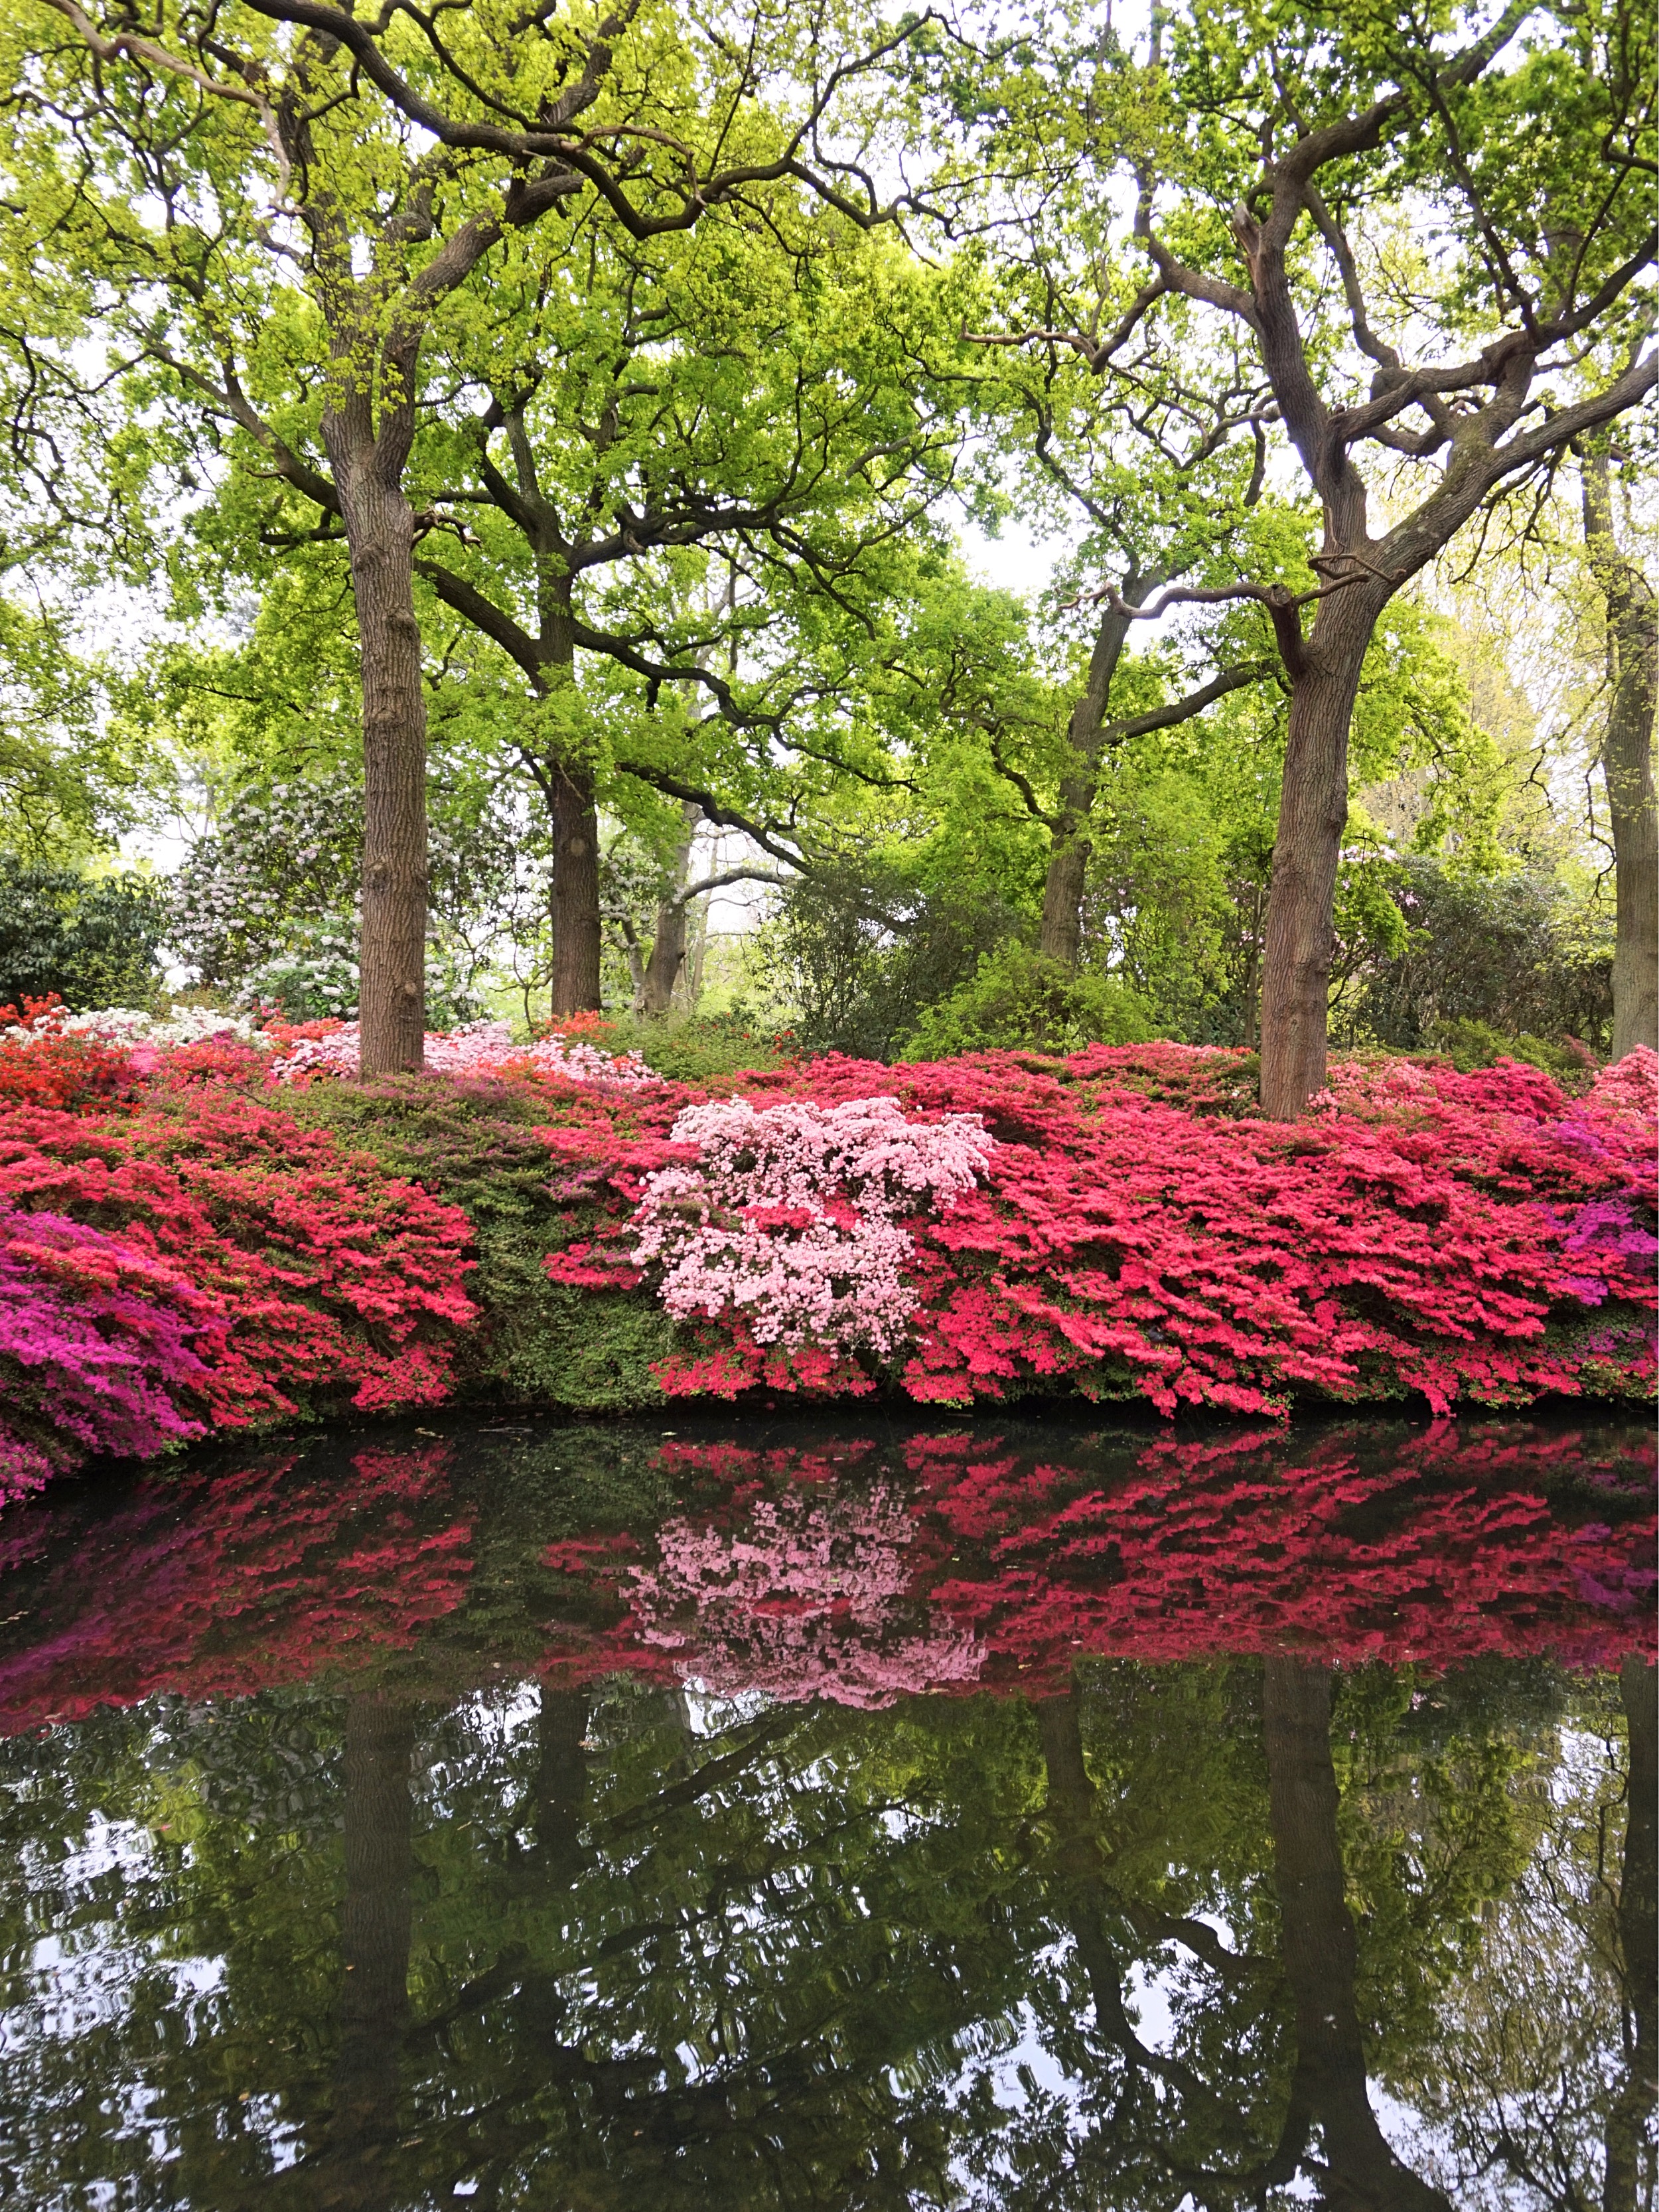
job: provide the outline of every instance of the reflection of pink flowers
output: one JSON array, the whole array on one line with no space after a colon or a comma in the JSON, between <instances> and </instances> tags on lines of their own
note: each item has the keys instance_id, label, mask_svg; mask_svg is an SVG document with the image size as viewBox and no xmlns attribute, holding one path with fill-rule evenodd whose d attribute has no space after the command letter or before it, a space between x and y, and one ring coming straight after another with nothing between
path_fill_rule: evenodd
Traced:
<instances>
[{"instance_id":1,"label":"reflection of pink flowers","mask_svg":"<svg viewBox=\"0 0 1659 2212\"><path fill-rule=\"evenodd\" d=\"M630 1570L635 1626L641 1642L678 1654L681 1668L724 1693L756 1690L783 1701L821 1697L868 1709L890 1705L901 1695L976 1680L984 1657L977 1638L911 1601L913 1519L891 1486L878 1483L868 1490L842 1492L803 1486L756 1502L737 1530L676 1519L661 1529L658 1565Z\"/></svg>"},{"instance_id":2,"label":"reflection of pink flowers","mask_svg":"<svg viewBox=\"0 0 1659 2212\"><path fill-rule=\"evenodd\" d=\"M886 1355L901 1342L918 1295L907 1273L915 1248L900 1218L933 1205L941 1212L973 1184L994 1143L976 1117L952 1114L933 1122L910 1122L893 1097L860 1098L826 1108L802 1100L757 1109L736 1097L688 1108L673 1124L672 1141L699 1147L696 1166L669 1166L648 1176L634 1221L636 1263L662 1267L661 1302L677 1320L732 1312L745 1319L756 1342L870 1348Z\"/></svg>"}]
</instances>

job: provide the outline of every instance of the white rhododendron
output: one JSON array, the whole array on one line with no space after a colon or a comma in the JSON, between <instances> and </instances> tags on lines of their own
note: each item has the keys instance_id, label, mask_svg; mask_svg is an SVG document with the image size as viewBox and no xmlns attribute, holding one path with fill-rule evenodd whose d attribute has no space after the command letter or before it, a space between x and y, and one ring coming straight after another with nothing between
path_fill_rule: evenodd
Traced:
<instances>
[{"instance_id":1,"label":"white rhododendron","mask_svg":"<svg viewBox=\"0 0 1659 2212\"><path fill-rule=\"evenodd\" d=\"M657 1079L637 1054L614 1055L588 1042L555 1033L532 1044L515 1043L510 1024L500 1019L478 1021L445 1033L428 1033L423 1044L426 1072L454 1075L488 1075L507 1063L525 1064L580 1082L648 1083ZM349 1022L321 1038L297 1040L273 1066L277 1078L284 1080L301 1072L332 1072L356 1075L360 1066L359 1024Z\"/></svg>"},{"instance_id":2,"label":"white rhododendron","mask_svg":"<svg viewBox=\"0 0 1659 2212\"><path fill-rule=\"evenodd\" d=\"M183 1007L163 1018L133 1008L103 1008L77 1013L58 1012L31 1027L20 1025L12 1034L22 1043L52 1035L76 1034L92 1035L119 1045L162 1048L193 1044L212 1037L232 1036L265 1048L271 1043L250 1018L199 1007Z\"/></svg>"},{"instance_id":3,"label":"white rhododendron","mask_svg":"<svg viewBox=\"0 0 1659 2212\"><path fill-rule=\"evenodd\" d=\"M975 1117L957 1115L933 1122L909 1122L893 1097L872 1097L824 1108L800 1100L757 1109L739 1097L690 1107L677 1118L672 1140L699 1146L697 1164L663 1169L649 1176L634 1220L635 1262L663 1268L659 1296L669 1314L682 1320L736 1310L760 1343L869 1348L886 1355L901 1342L917 1296L905 1273L915 1246L902 1218L929 1206L945 1211L982 1170L994 1141Z\"/></svg>"}]
</instances>

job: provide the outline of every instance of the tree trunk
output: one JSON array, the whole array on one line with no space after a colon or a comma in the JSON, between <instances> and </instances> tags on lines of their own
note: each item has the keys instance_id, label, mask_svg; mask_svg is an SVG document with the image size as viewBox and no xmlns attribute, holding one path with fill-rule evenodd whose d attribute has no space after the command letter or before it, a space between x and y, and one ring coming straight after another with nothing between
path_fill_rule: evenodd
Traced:
<instances>
[{"instance_id":1,"label":"tree trunk","mask_svg":"<svg viewBox=\"0 0 1659 2212\"><path fill-rule=\"evenodd\" d=\"M1620 550L1613 533L1609 460L1605 451L1584 456L1581 465L1585 544L1606 607L1607 673L1611 696L1601 754L1616 869L1616 940L1613 976L1613 1060L1618 1060L1642 1044L1659 1050L1659 811L1656 808L1652 762L1656 704L1659 701L1659 602L1637 563Z\"/></svg>"},{"instance_id":2,"label":"tree trunk","mask_svg":"<svg viewBox=\"0 0 1659 2212\"><path fill-rule=\"evenodd\" d=\"M637 1011L658 1018L669 1012L673 990L686 957L689 903L682 897L688 878L696 828L701 818L701 809L695 801L682 803L684 835L675 848L671 896L659 904L650 957L645 967Z\"/></svg>"},{"instance_id":3,"label":"tree trunk","mask_svg":"<svg viewBox=\"0 0 1659 2212\"><path fill-rule=\"evenodd\" d=\"M1074 705L1068 725L1068 738L1076 759L1075 771L1062 783L1059 813L1053 823L1039 940L1041 953L1074 973L1079 962L1082 933L1081 908L1092 847L1086 830L1097 796L1101 741L1112 684L1129 631L1129 617L1108 606L1098 625L1084 691ZM1155 574L1127 577L1120 595L1129 606L1141 604L1160 578Z\"/></svg>"},{"instance_id":4,"label":"tree trunk","mask_svg":"<svg viewBox=\"0 0 1659 2212\"><path fill-rule=\"evenodd\" d=\"M1659 2100L1659 1671L1638 1651L1626 1657L1620 1682L1629 1734L1626 1829L1617 1919L1625 2000L1632 2025L1626 2077L1613 2102L1607 2126L1602 2212L1636 2212L1645 2122Z\"/></svg>"},{"instance_id":5,"label":"tree trunk","mask_svg":"<svg viewBox=\"0 0 1659 2212\"><path fill-rule=\"evenodd\" d=\"M1348 807L1347 750L1349 729L1366 650L1385 598L1355 586L1321 601L1311 639L1292 674L1292 690L1278 826L1273 858L1261 976L1261 1103L1267 1117L1293 1121L1325 1081L1329 980L1334 953L1334 895Z\"/></svg>"},{"instance_id":6,"label":"tree trunk","mask_svg":"<svg viewBox=\"0 0 1659 2212\"><path fill-rule=\"evenodd\" d=\"M590 771L554 761L550 766L553 799L555 856L552 900L553 962L551 1008L553 1018L600 1006L601 926L599 887L599 835L593 780Z\"/></svg>"},{"instance_id":7,"label":"tree trunk","mask_svg":"<svg viewBox=\"0 0 1659 2212\"><path fill-rule=\"evenodd\" d=\"M1248 1049L1256 1049L1259 1041L1260 976L1261 945L1261 921L1267 887L1259 884L1253 886L1242 990L1243 997L1242 1043Z\"/></svg>"},{"instance_id":8,"label":"tree trunk","mask_svg":"<svg viewBox=\"0 0 1659 2212\"><path fill-rule=\"evenodd\" d=\"M409 2016L408 1977L412 1923L411 1881L413 1804L410 1778L416 1724L410 1706L374 1693L348 1698L343 1765L344 1893L341 1924L343 1971L332 2107L314 2201L330 2212L388 2212L395 2196L391 2163L399 2132L400 2060Z\"/></svg>"},{"instance_id":9,"label":"tree trunk","mask_svg":"<svg viewBox=\"0 0 1659 2212\"><path fill-rule=\"evenodd\" d=\"M423 1054L425 944L428 902L426 720L420 634L413 600L413 513L399 485L374 464L348 451L331 454L348 543L360 643L364 775L364 828L360 963L360 1061L364 1075L420 1070Z\"/></svg>"},{"instance_id":10,"label":"tree trunk","mask_svg":"<svg viewBox=\"0 0 1659 2212\"><path fill-rule=\"evenodd\" d=\"M1082 929L1081 909L1092 844L1081 826L1089 820L1095 798L1094 779L1069 780L1062 789L1060 821L1054 832L1045 883L1039 941L1040 953L1074 973L1080 959Z\"/></svg>"},{"instance_id":11,"label":"tree trunk","mask_svg":"<svg viewBox=\"0 0 1659 2212\"><path fill-rule=\"evenodd\" d=\"M1326 2165L1323 2201L1343 2212L1450 2212L1446 2198L1401 2164L1379 2128L1368 2097L1365 2061L1355 1997L1357 1950L1353 1924L1347 1908L1337 1822L1339 1799L1329 1743L1332 1678L1330 1669L1290 1660L1268 1660L1263 1674L1263 1726L1281 1927L1281 1951L1295 2009L1297 2059L1291 2094L1322 2131Z\"/></svg>"}]
</instances>

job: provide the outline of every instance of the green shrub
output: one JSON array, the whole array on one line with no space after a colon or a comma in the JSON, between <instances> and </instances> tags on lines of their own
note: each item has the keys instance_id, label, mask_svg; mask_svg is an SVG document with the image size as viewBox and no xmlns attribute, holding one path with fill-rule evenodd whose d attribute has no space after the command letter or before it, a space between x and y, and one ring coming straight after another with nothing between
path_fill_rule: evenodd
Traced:
<instances>
[{"instance_id":1,"label":"green shrub","mask_svg":"<svg viewBox=\"0 0 1659 2212\"><path fill-rule=\"evenodd\" d=\"M1397 897L1408 927L1407 944L1395 957L1369 964L1356 978L1350 1006L1355 1028L1391 1048L1420 1051L1464 1032L1540 1040L1577 1037L1601 1050L1611 1038L1612 934L1608 913L1578 900L1549 877L1522 872L1490 879L1455 874L1437 861L1414 857L1400 864Z\"/></svg>"},{"instance_id":2,"label":"green shrub","mask_svg":"<svg viewBox=\"0 0 1659 2212\"><path fill-rule=\"evenodd\" d=\"M411 1077L313 1085L287 1101L297 1118L331 1128L339 1139L465 1210L473 1222L478 1264L466 1287L483 1310L484 1324L463 1355L457 1373L461 1395L523 1401L555 1401L576 1411L624 1412L659 1402L662 1395L649 1370L672 1348L673 1326L657 1307L551 1284L541 1270L544 1255L579 1232L580 1212L551 1195L550 1157L533 1131L550 1118L548 1103L526 1088L482 1079Z\"/></svg>"},{"instance_id":3,"label":"green shrub","mask_svg":"<svg viewBox=\"0 0 1659 2212\"><path fill-rule=\"evenodd\" d=\"M1493 1065L1504 1057L1535 1066L1559 1079L1580 1079L1595 1068L1595 1056L1583 1045L1570 1038L1550 1040L1530 1034L1506 1035L1479 1020L1460 1020L1443 1024L1434 1035L1435 1047L1450 1059L1460 1073L1468 1073Z\"/></svg>"},{"instance_id":4,"label":"green shrub","mask_svg":"<svg viewBox=\"0 0 1659 2212\"><path fill-rule=\"evenodd\" d=\"M655 1073L672 1081L704 1085L744 1071L775 1068L789 1059L792 1041L740 1004L729 1012L717 1014L646 1018L617 1015L581 1032L582 1036L607 1052L637 1052Z\"/></svg>"},{"instance_id":5,"label":"green shrub","mask_svg":"<svg viewBox=\"0 0 1659 2212\"><path fill-rule=\"evenodd\" d=\"M1144 1006L1131 988L1116 979L1071 971L1026 947L1013 944L983 956L972 977L939 1004L925 1011L905 1042L902 1057L909 1060L933 1060L1000 1048L1066 1053L1092 1042L1119 1044L1148 1042L1156 1034Z\"/></svg>"},{"instance_id":6,"label":"green shrub","mask_svg":"<svg viewBox=\"0 0 1659 2212\"><path fill-rule=\"evenodd\" d=\"M927 891L877 863L850 872L799 879L785 891L756 943L760 974L775 1001L797 1009L798 1036L803 1049L891 1060L922 1015L971 978L980 958L1014 936L1019 921L992 891L970 884Z\"/></svg>"},{"instance_id":7,"label":"green shrub","mask_svg":"<svg viewBox=\"0 0 1659 2212\"><path fill-rule=\"evenodd\" d=\"M0 854L0 1004L19 1005L24 997L43 998L55 993L75 1012L118 1006L152 1006L162 981L155 954L166 924L166 897L158 884L137 877L88 878L78 871Z\"/></svg>"}]
</instances>

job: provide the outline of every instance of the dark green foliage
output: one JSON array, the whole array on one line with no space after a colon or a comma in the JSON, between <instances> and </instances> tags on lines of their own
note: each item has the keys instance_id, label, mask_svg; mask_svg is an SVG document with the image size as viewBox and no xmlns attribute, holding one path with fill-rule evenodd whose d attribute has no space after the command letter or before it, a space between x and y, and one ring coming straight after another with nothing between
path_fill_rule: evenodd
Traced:
<instances>
[{"instance_id":1,"label":"dark green foliage","mask_svg":"<svg viewBox=\"0 0 1659 2212\"><path fill-rule=\"evenodd\" d=\"M982 957L974 974L939 1005L924 1009L904 1048L907 1059L930 1060L998 1049L1024 1049L1067 1054L1091 1043L1119 1044L1146 1042L1154 1035L1152 1022L1134 992L1122 981L1085 970L1074 973L1021 945L1008 945Z\"/></svg>"},{"instance_id":2,"label":"dark green foliage","mask_svg":"<svg viewBox=\"0 0 1659 2212\"><path fill-rule=\"evenodd\" d=\"M19 1005L25 997L41 999L55 993L75 1012L113 1006L144 1006L152 1003L161 980L155 956L166 922L166 905L160 887L143 878L129 877L89 878L75 870L0 854L0 1004Z\"/></svg>"},{"instance_id":3,"label":"dark green foliage","mask_svg":"<svg viewBox=\"0 0 1659 2212\"><path fill-rule=\"evenodd\" d=\"M1611 1036L1611 934L1591 934L1579 909L1549 879L1525 872L1492 878L1455 875L1431 860L1404 862L1399 898L1411 934L1403 952L1370 969L1358 1004L1358 1021L1383 1043L1407 1049L1443 1046L1459 1051L1459 1026L1465 1030L1462 1052L1470 1065L1487 1064L1471 1048L1468 1025L1481 1024L1511 1054L1516 1039L1544 1040L1553 1048L1565 1035L1605 1051Z\"/></svg>"},{"instance_id":4,"label":"dark green foliage","mask_svg":"<svg viewBox=\"0 0 1659 2212\"><path fill-rule=\"evenodd\" d=\"M552 1285L541 1269L544 1255L576 1233L580 1216L550 1194L549 1155L534 1132L550 1118L549 1103L527 1089L481 1079L392 1078L364 1083L321 1083L294 1094L289 1103L297 1117L331 1128L343 1143L371 1153L387 1168L465 1209L474 1225L478 1265L467 1287L483 1311L484 1323L464 1355L458 1378L463 1395L560 1404L574 1411L622 1412L659 1401L649 1369L672 1349L673 1326L653 1304Z\"/></svg>"},{"instance_id":5,"label":"dark green foliage","mask_svg":"<svg viewBox=\"0 0 1659 2212\"><path fill-rule=\"evenodd\" d=\"M997 899L966 887L947 892L921 892L890 876L848 874L802 880L789 888L764 936L769 980L777 997L799 1009L798 1039L808 1051L834 1050L876 1060L893 1059L922 1014L972 977L982 956L1007 942L1016 933L1016 920Z\"/></svg>"},{"instance_id":6,"label":"dark green foliage","mask_svg":"<svg viewBox=\"0 0 1659 2212\"><path fill-rule=\"evenodd\" d=\"M1437 1035L1437 1046L1462 1073L1493 1066L1501 1059L1515 1060L1541 1068L1562 1082L1584 1081L1594 1065L1594 1056L1583 1046L1565 1036L1558 1041L1527 1034L1504 1035L1481 1021L1457 1020L1442 1025Z\"/></svg>"}]
</instances>

